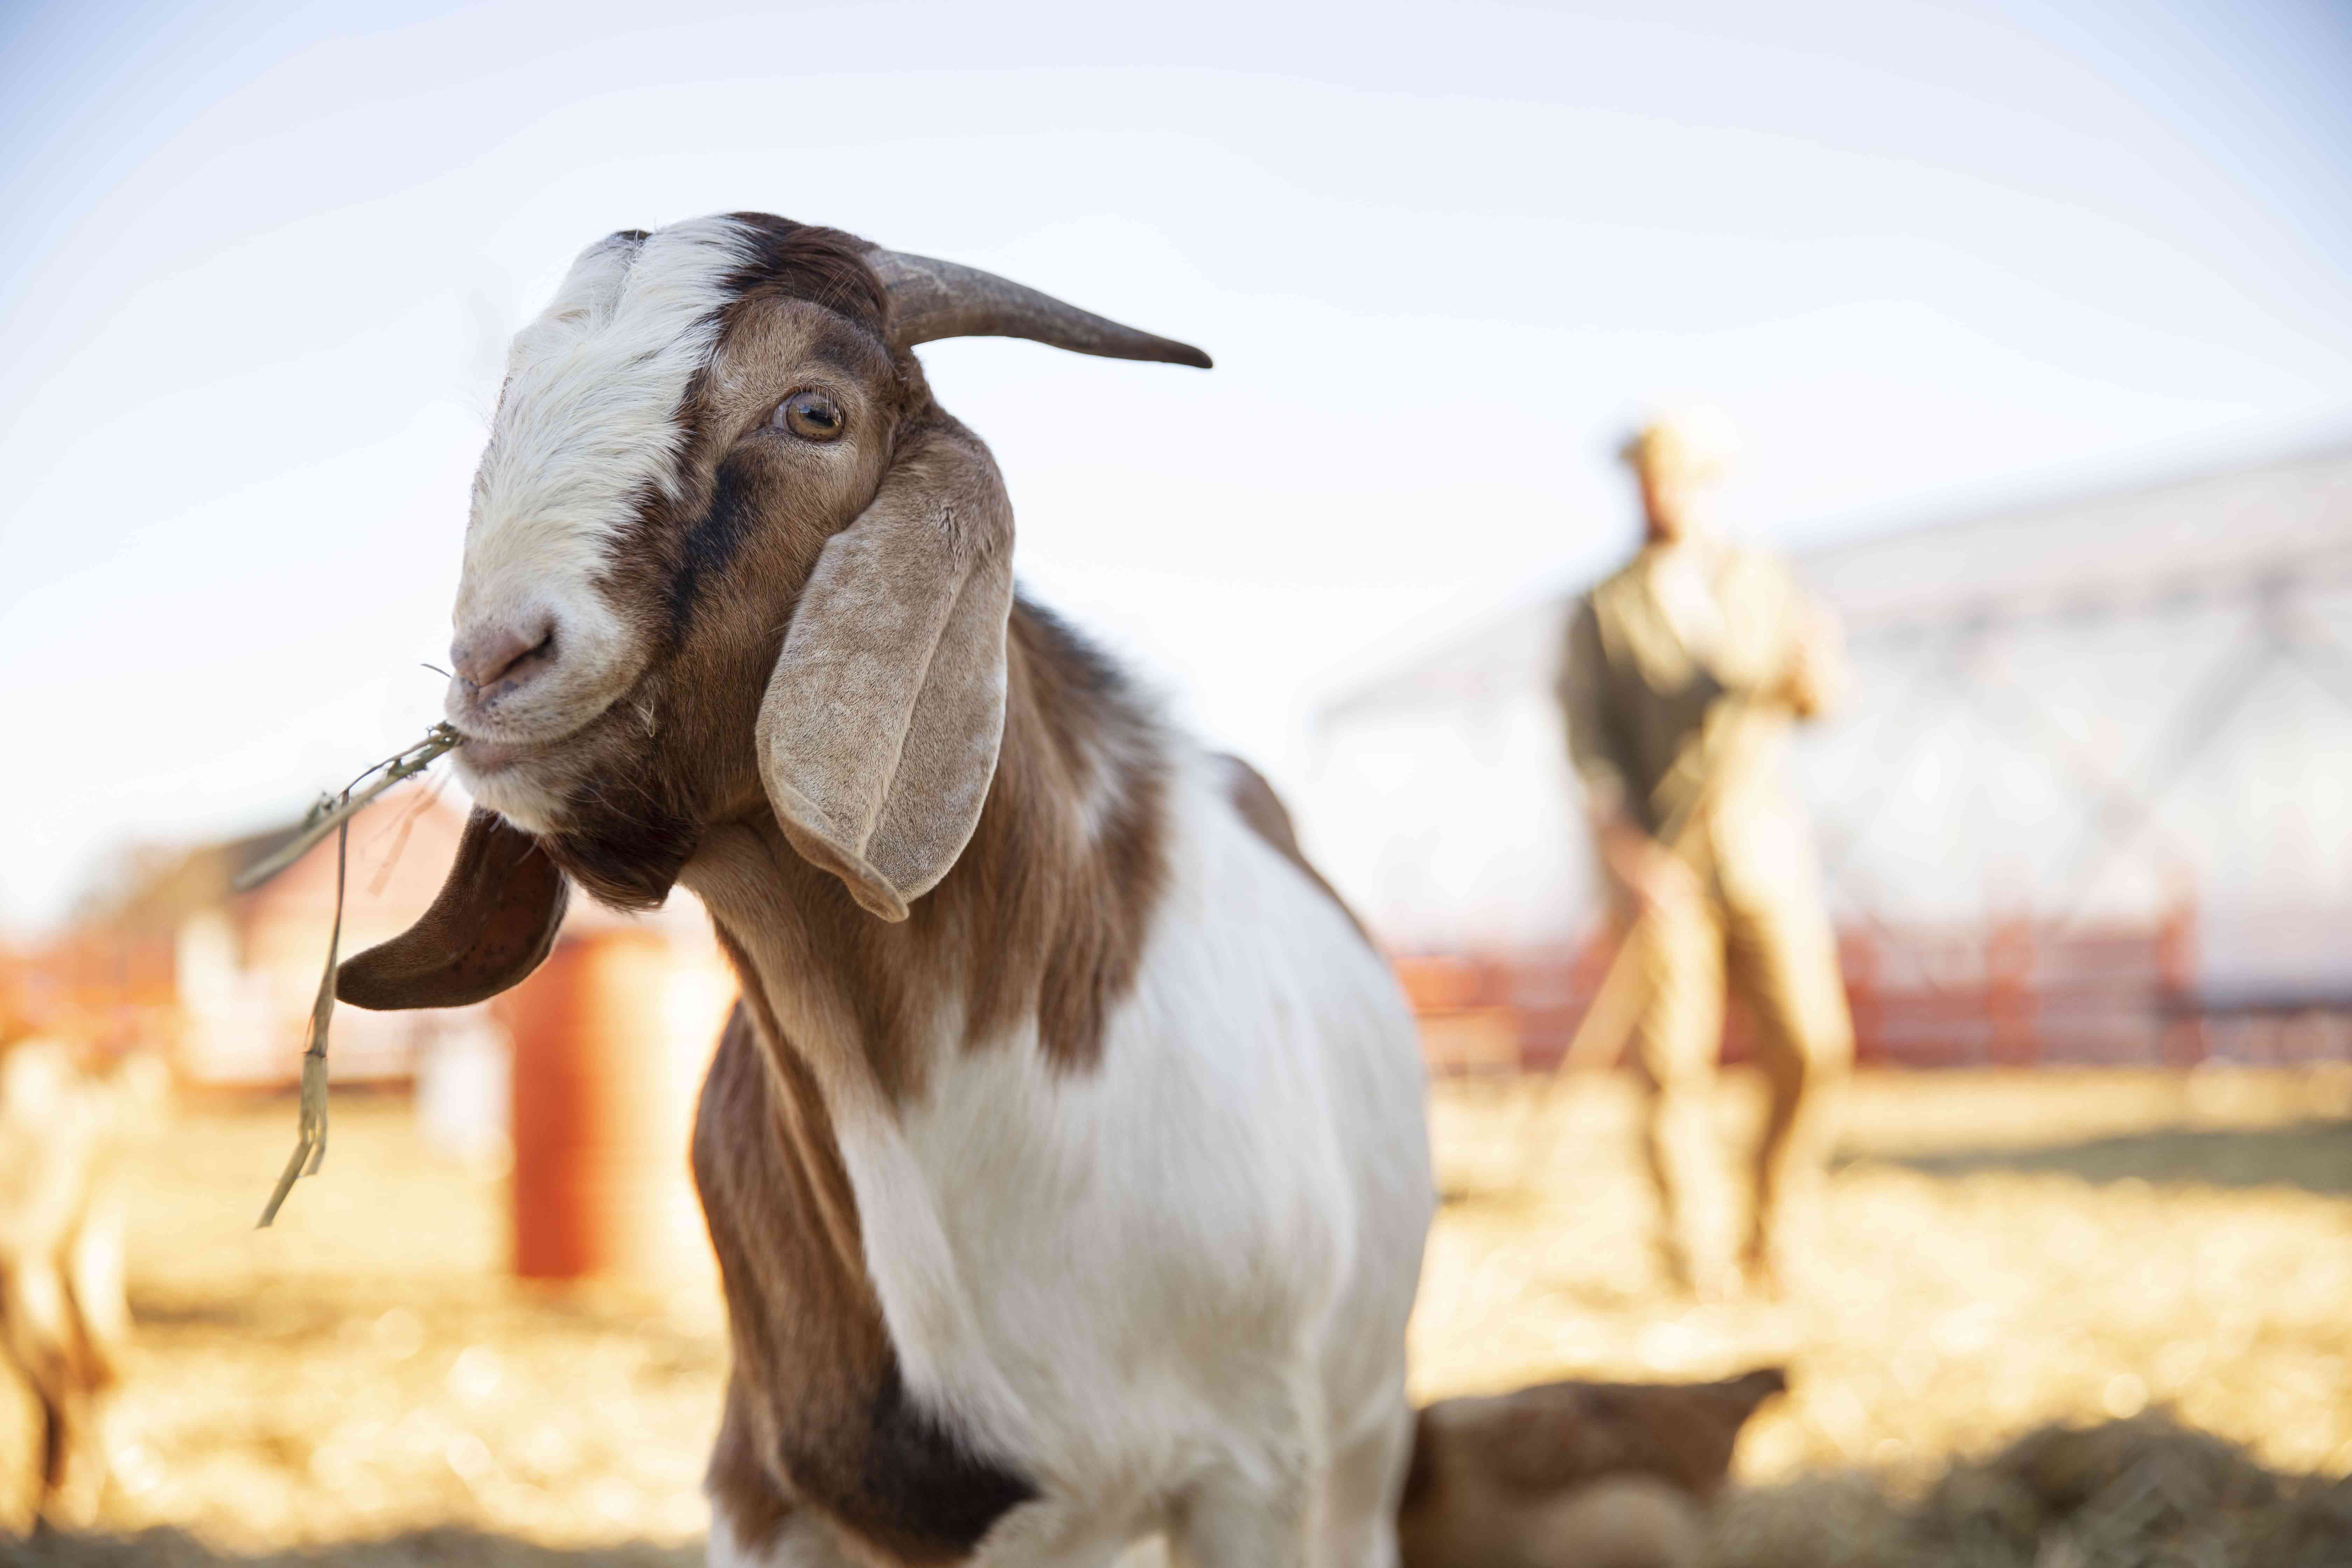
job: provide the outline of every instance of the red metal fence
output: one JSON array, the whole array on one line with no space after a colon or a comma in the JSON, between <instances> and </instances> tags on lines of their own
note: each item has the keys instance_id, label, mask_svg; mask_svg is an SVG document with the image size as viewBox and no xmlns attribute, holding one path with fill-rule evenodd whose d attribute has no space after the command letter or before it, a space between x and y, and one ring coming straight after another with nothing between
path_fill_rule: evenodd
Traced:
<instances>
[{"instance_id":1,"label":"red metal fence","mask_svg":"<svg viewBox=\"0 0 2352 1568\"><path fill-rule=\"evenodd\" d=\"M2352 1054L2352 994L2221 998L2198 991L2193 908L2185 905L2155 922L2095 924L2021 917L1961 928L1865 924L1842 930L1839 945L1862 1062L1912 1067L2079 1065L2193 1065L2216 1056L2263 1060L2318 1060ZM1574 945L1397 957L1396 967L1420 1019L1433 1068L1443 1073L1546 1070L1556 1064L1606 972L1615 943L1606 931ZM1748 1055L1748 1023L1734 1007L1727 1025L1726 1060Z\"/></svg>"}]
</instances>

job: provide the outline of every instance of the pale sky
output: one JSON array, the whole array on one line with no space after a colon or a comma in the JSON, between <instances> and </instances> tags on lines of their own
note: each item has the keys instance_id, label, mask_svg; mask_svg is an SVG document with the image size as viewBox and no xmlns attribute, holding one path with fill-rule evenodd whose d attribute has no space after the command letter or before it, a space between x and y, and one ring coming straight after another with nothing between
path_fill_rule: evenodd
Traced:
<instances>
[{"instance_id":1,"label":"pale sky","mask_svg":"<svg viewBox=\"0 0 2352 1568\"><path fill-rule=\"evenodd\" d=\"M0 7L0 684L9 743L0 782L0 930L51 921L124 839L182 840L261 826L420 732L435 715L467 493L503 345L583 246L606 233L720 210L761 208L995 269L1214 353L1210 374L972 341L924 351L940 400L992 443L1013 489L1031 586L1150 671L1196 728L1291 775L1314 699L1495 606L1591 574L1631 538L1629 502L1607 454L1631 413L1659 401L1707 400L1744 429L1748 451L1723 500L1753 535L1793 544L1996 500L2219 462L2352 429L2352 16L2331 0L2021 5L1660 3L1574 6L841 5L26 5Z\"/></svg>"}]
</instances>

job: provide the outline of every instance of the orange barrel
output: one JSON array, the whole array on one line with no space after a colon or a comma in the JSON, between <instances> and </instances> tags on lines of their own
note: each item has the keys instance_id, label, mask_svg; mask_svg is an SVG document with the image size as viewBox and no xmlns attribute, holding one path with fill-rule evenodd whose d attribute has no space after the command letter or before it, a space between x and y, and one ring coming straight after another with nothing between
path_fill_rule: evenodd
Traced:
<instances>
[{"instance_id":1,"label":"orange barrel","mask_svg":"<svg viewBox=\"0 0 2352 1568\"><path fill-rule=\"evenodd\" d=\"M566 933L534 976L501 999L499 1013L512 1037L512 1205L515 1272L531 1279L607 1278L667 1293L713 1289L715 1274L691 1186L687 1154L696 1091L733 994L733 979L714 947L650 927L619 926Z\"/></svg>"}]
</instances>

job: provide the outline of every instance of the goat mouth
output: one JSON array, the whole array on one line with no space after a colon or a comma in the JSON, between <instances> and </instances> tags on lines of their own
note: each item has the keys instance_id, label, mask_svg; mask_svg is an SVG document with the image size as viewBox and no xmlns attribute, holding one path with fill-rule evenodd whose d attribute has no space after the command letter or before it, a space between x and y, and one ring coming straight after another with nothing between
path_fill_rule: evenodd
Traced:
<instances>
[{"instance_id":1,"label":"goat mouth","mask_svg":"<svg viewBox=\"0 0 2352 1568\"><path fill-rule=\"evenodd\" d=\"M467 772L481 775L501 773L546 754L548 748L544 743L499 741L468 737L461 740L456 750L456 757Z\"/></svg>"}]
</instances>

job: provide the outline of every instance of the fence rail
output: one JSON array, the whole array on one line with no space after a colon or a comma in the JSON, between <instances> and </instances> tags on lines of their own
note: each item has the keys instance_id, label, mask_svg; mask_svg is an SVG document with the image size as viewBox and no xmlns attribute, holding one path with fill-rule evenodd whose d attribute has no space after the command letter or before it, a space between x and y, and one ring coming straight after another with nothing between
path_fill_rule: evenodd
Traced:
<instances>
[{"instance_id":1,"label":"fence rail","mask_svg":"<svg viewBox=\"0 0 2352 1568\"><path fill-rule=\"evenodd\" d=\"M1917 1068L2068 1065L2192 1065L2214 1059L2278 1062L2352 1059L2352 986L2242 994L2200 989L2197 982L2194 908L2185 906L2153 922L2087 924L2021 916L1969 927L1859 925L1840 931L1840 951L1861 1062ZM1397 956L1396 967L1420 1020L1432 1068L1444 1074L1550 1070L1558 1062L1608 967L1614 939L1605 931L1575 944ZM1725 1059L1738 1062L1751 1054L1750 1023L1734 1007L1726 1024Z\"/></svg>"}]
</instances>

